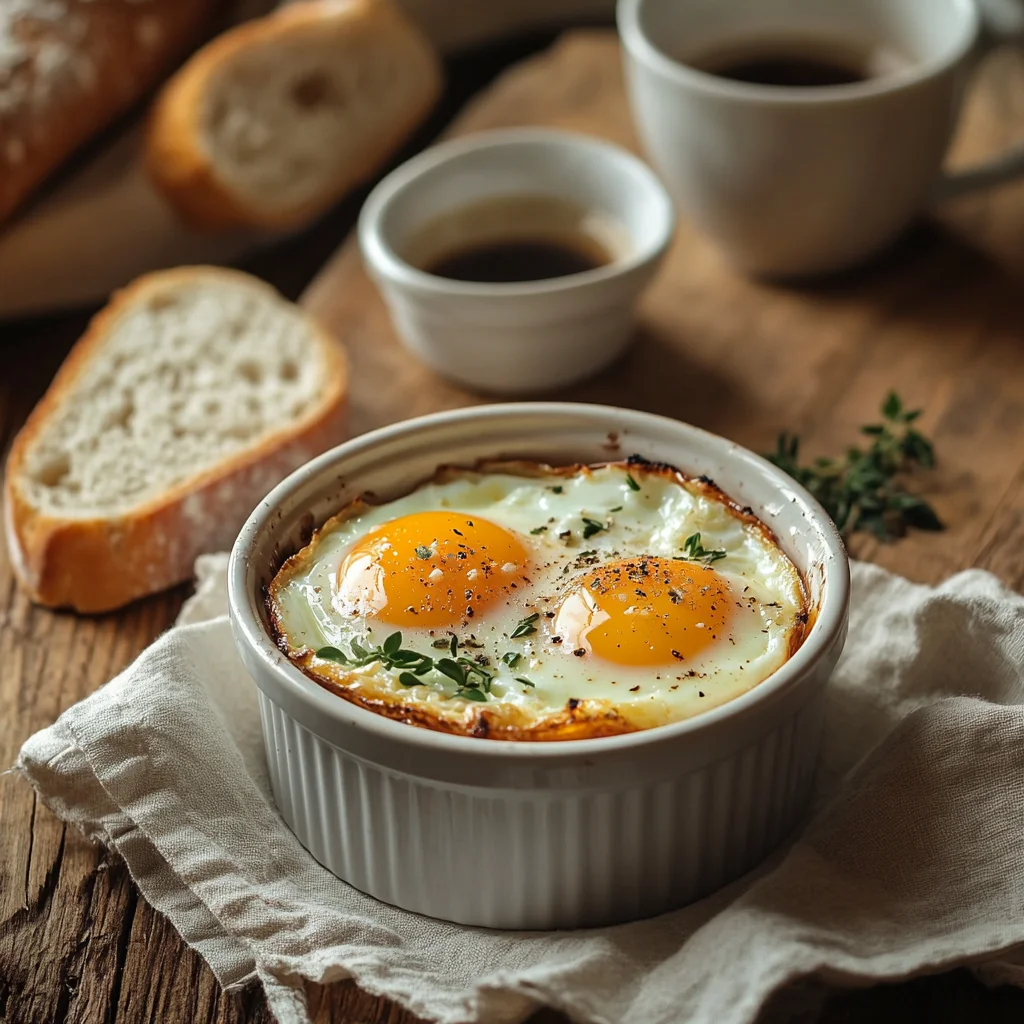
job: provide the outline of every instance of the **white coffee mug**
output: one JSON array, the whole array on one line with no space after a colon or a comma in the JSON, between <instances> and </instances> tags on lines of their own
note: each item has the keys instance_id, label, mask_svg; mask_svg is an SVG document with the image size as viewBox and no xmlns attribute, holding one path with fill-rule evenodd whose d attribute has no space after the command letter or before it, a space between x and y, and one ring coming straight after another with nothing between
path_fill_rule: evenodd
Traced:
<instances>
[{"instance_id":1,"label":"white coffee mug","mask_svg":"<svg viewBox=\"0 0 1024 1024\"><path fill-rule=\"evenodd\" d=\"M950 178L941 169L957 121L966 82L982 51L1021 33L1020 9L1003 0L987 0L1003 18L985 16L975 0L618 0L618 25L623 46L628 92L641 141L684 215L718 244L732 263L753 274L788 277L827 273L851 266L890 242L936 198L994 184L1024 173L1024 146L987 165ZM805 87L751 84L713 75L694 66L707 53L764 40L811 40L900 56L896 68L851 84Z\"/></svg>"}]
</instances>

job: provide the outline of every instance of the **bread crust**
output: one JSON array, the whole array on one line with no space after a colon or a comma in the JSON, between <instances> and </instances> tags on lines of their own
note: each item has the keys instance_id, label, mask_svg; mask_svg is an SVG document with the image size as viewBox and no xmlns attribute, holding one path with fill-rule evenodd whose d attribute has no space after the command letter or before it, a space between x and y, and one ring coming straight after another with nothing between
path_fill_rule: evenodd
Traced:
<instances>
[{"instance_id":1,"label":"bread crust","mask_svg":"<svg viewBox=\"0 0 1024 1024\"><path fill-rule=\"evenodd\" d=\"M140 99L199 40L211 14L219 7L219 0L149 0L145 3L119 2L99 4L90 0L60 0L66 10L55 18L53 4L39 4L35 14L31 0L22 0L9 12L0 11L0 48L14 54L0 64L0 222L8 216L74 150Z\"/></svg>"},{"instance_id":2,"label":"bread crust","mask_svg":"<svg viewBox=\"0 0 1024 1024\"><path fill-rule=\"evenodd\" d=\"M263 18L247 22L218 36L194 55L163 88L151 112L144 158L149 176L188 224L203 231L242 226L280 230L301 227L330 206L353 186L369 178L429 112L441 92L442 76L439 59L424 36L386 0L309 0L288 5ZM238 193L221 175L205 144L205 105L217 79L240 54L302 39L311 30L321 33L346 33L355 52L367 46L384 45L402 55L404 68L421 79L413 100L402 115L386 126L371 143L355 147L359 156L337 169L331 188L306 203L271 210Z\"/></svg>"},{"instance_id":3,"label":"bread crust","mask_svg":"<svg viewBox=\"0 0 1024 1024\"><path fill-rule=\"evenodd\" d=\"M89 613L108 611L191 578L195 559L201 554L229 547L242 524L262 497L289 472L345 438L348 375L347 360L341 345L312 319L306 318L321 343L327 370L327 385L320 400L302 419L163 492L123 516L78 518L47 515L34 507L20 488L27 452L88 365L102 349L106 335L123 313L155 287L190 283L200 276L244 281L281 299L271 287L237 271L208 267L187 267L146 275L116 294L107 307L98 313L72 351L14 441L8 458L3 491L5 528L13 569L34 602Z\"/></svg>"}]
</instances>

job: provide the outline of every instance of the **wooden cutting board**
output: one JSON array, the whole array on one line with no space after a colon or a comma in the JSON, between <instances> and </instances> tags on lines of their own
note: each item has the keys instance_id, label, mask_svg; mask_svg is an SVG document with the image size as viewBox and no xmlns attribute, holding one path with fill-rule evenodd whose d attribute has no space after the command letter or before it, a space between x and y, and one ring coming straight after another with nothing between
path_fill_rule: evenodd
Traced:
<instances>
[{"instance_id":1,"label":"wooden cutting board","mask_svg":"<svg viewBox=\"0 0 1024 1024\"><path fill-rule=\"evenodd\" d=\"M545 397L613 404L656 412L693 423L760 451L769 450L780 430L798 430L811 454L839 453L856 440L859 426L877 418L878 407L890 387L924 411L920 425L936 442L939 466L916 482L949 526L945 534L913 534L891 545L857 537L853 551L921 581L934 581L971 564L990 568L1017 588L1024 584L1024 186L1015 186L951 205L866 269L809 287L780 287L743 279L683 221L663 269L642 301L635 344L621 361L590 382ZM363 270L355 241L350 238L307 291L303 301L345 342L352 359L352 430L358 433L408 417L486 400L439 378L401 348L376 289ZM457 119L453 135L504 126L545 125L593 133L639 151L623 90L617 41L610 31L594 30L568 33L551 50L507 72ZM994 58L972 95L954 154L954 163L970 163L1024 136L1024 55L1005 52Z\"/></svg>"}]
</instances>

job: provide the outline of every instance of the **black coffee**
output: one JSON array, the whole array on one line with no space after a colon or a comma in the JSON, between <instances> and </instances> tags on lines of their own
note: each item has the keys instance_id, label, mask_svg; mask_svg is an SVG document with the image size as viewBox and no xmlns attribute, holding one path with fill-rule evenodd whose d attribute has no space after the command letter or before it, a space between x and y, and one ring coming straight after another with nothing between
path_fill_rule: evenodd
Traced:
<instances>
[{"instance_id":1,"label":"black coffee","mask_svg":"<svg viewBox=\"0 0 1024 1024\"><path fill-rule=\"evenodd\" d=\"M876 56L871 51L833 42L760 40L726 46L705 54L693 63L695 67L719 77L752 84L787 87L821 87L854 84L877 76L882 70Z\"/></svg>"},{"instance_id":2,"label":"black coffee","mask_svg":"<svg viewBox=\"0 0 1024 1024\"><path fill-rule=\"evenodd\" d=\"M540 238L497 240L467 247L444 256L423 268L432 274L451 279L487 283L535 281L565 276L591 270L610 262L610 257L593 243L585 245Z\"/></svg>"},{"instance_id":3,"label":"black coffee","mask_svg":"<svg viewBox=\"0 0 1024 1024\"><path fill-rule=\"evenodd\" d=\"M603 214L567 200L535 195L510 195L477 201L433 219L412 237L403 254L409 262L428 273L449 279L483 283L507 283L537 281L582 273L606 265L623 254L613 241L622 233Z\"/></svg>"}]
</instances>

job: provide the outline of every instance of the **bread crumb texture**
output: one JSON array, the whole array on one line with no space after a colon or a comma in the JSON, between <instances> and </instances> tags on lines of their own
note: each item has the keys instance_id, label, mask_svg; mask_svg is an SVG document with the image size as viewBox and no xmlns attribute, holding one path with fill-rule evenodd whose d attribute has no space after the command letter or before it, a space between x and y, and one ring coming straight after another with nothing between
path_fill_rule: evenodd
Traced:
<instances>
[{"instance_id":1,"label":"bread crumb texture","mask_svg":"<svg viewBox=\"0 0 1024 1024\"><path fill-rule=\"evenodd\" d=\"M91 354L26 453L22 490L33 506L45 514L84 518L122 514L210 469L225 459L304 418L323 393L327 369L322 344L301 312L263 287L218 279L158 284L133 301L110 328L100 350Z\"/></svg>"},{"instance_id":2,"label":"bread crumb texture","mask_svg":"<svg viewBox=\"0 0 1024 1024\"><path fill-rule=\"evenodd\" d=\"M421 110L432 102L435 89L430 55L416 38L406 34L386 35L384 29L353 14L351 19L297 27L279 37L239 50L213 76L205 93L203 115L204 143L222 179L246 201L274 210L285 210L311 203L338 190L339 176L357 178L419 118Z\"/></svg>"}]
</instances>

